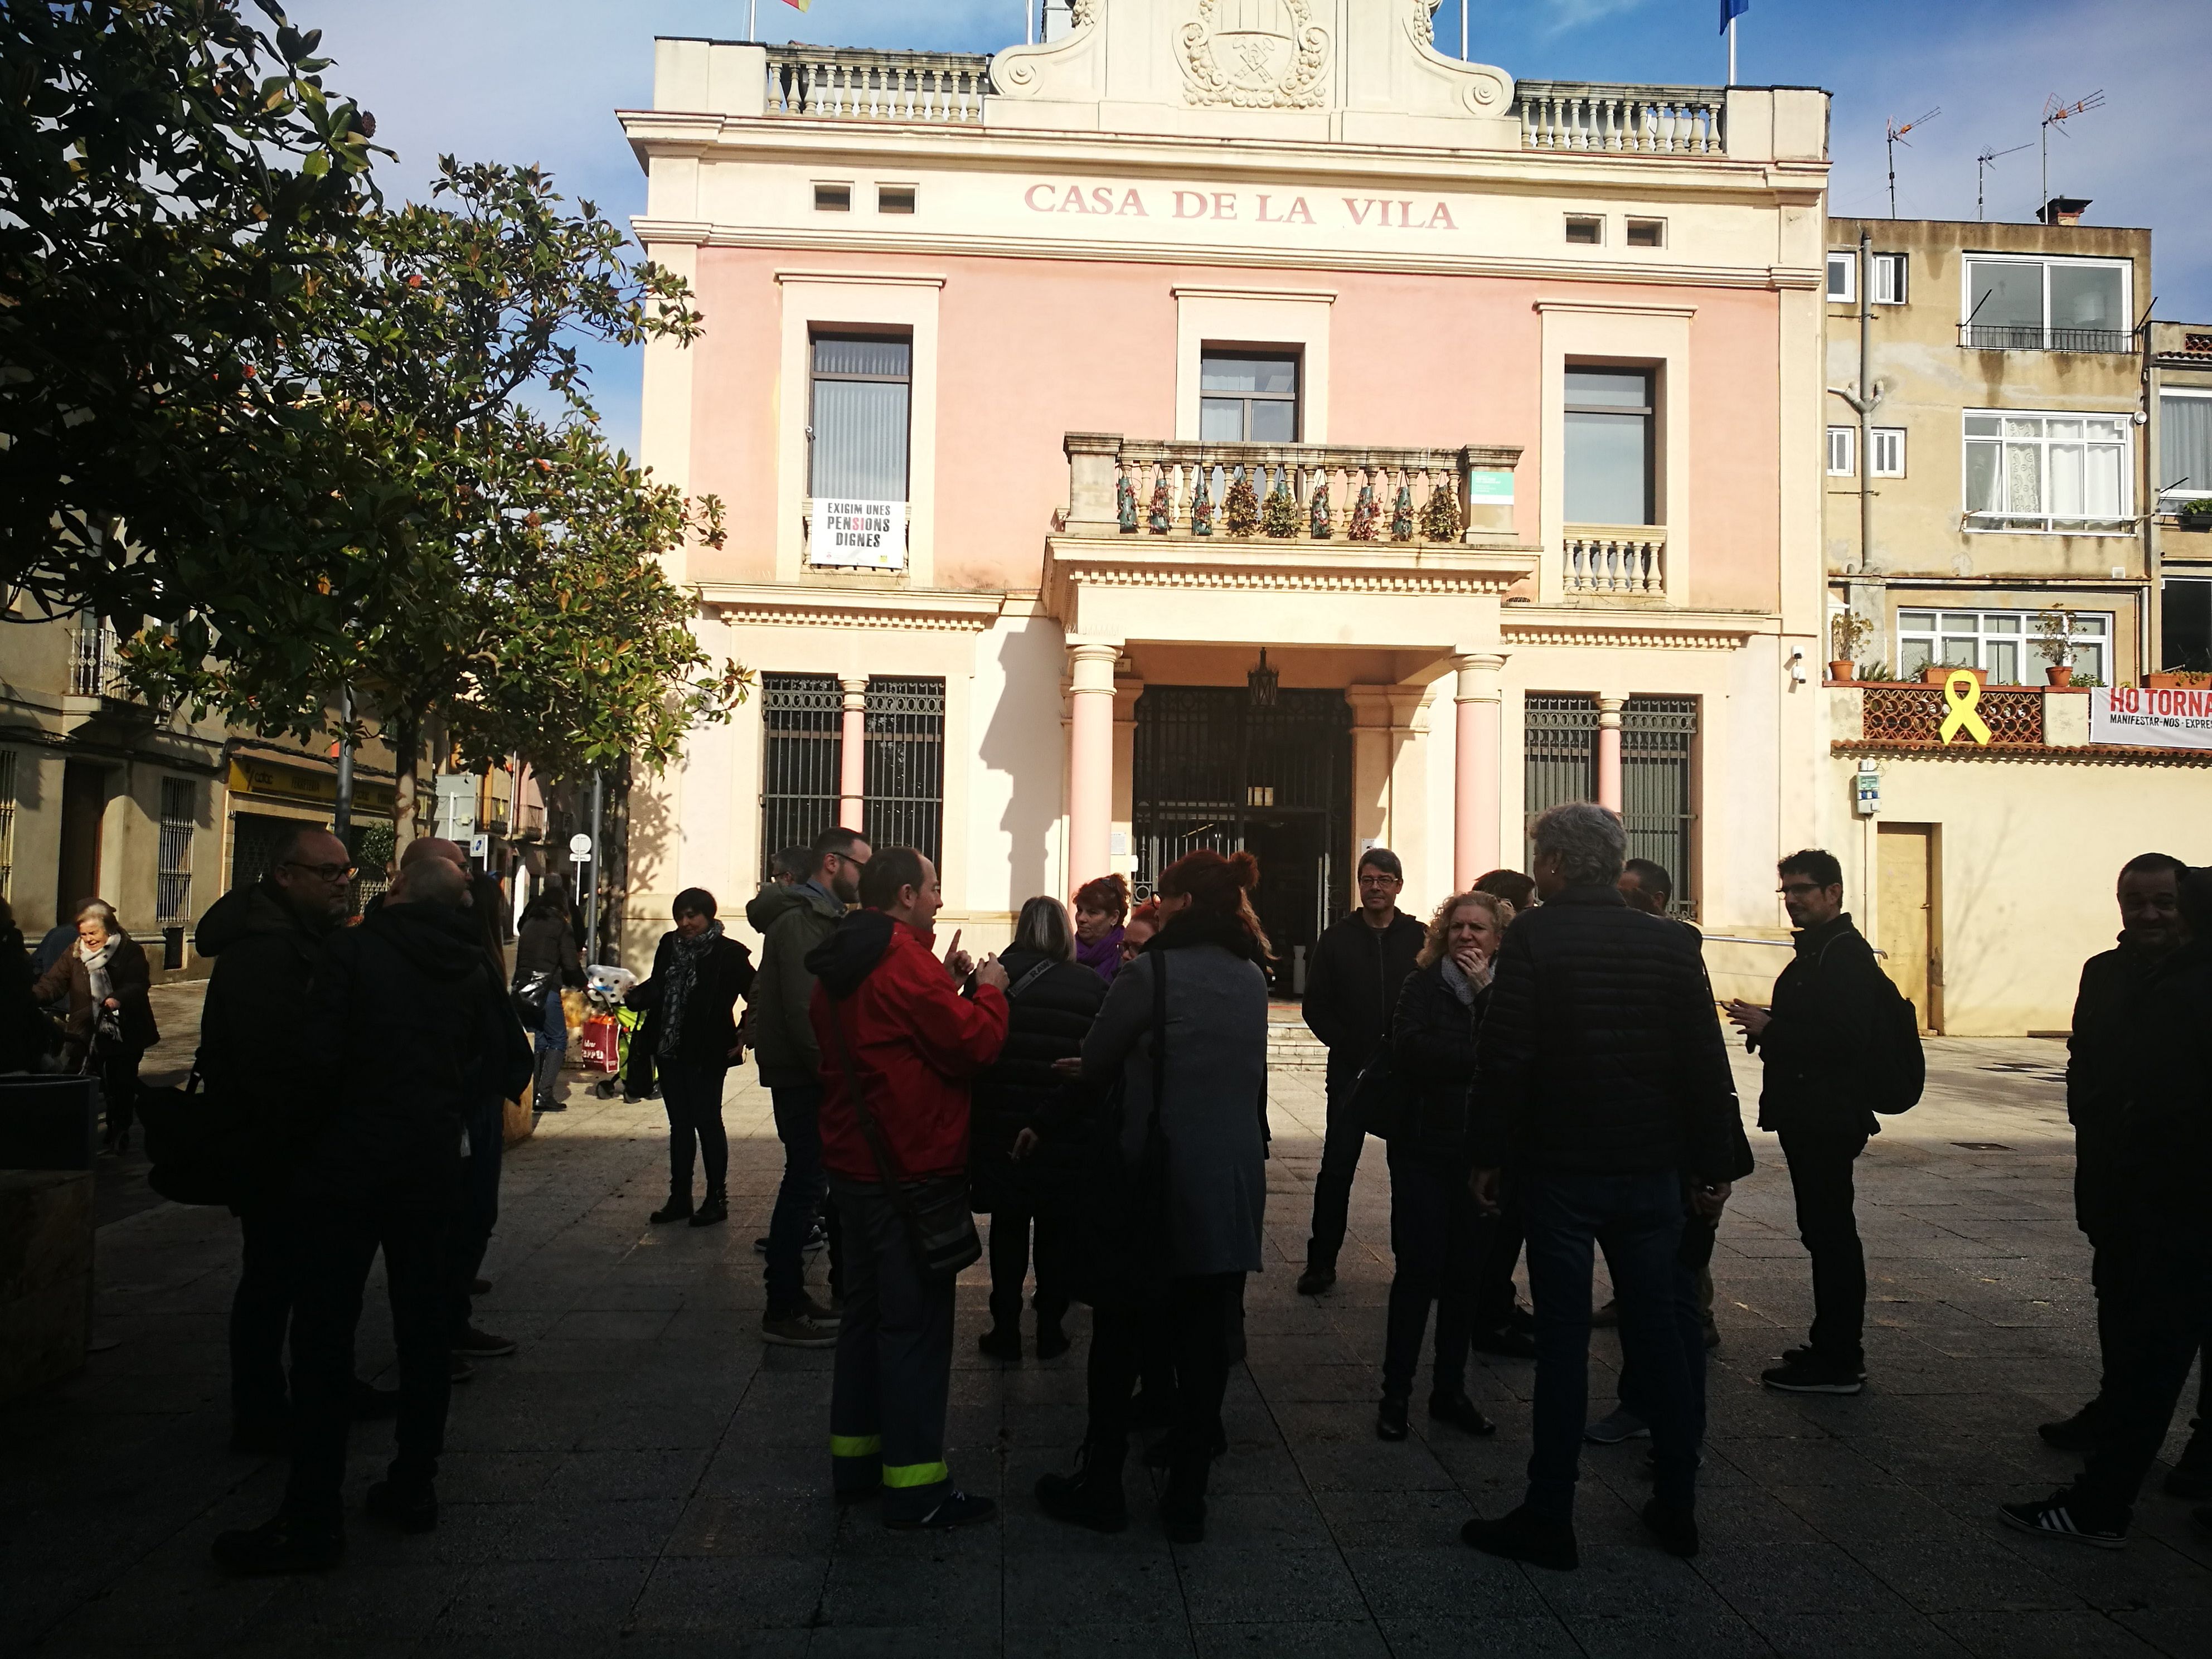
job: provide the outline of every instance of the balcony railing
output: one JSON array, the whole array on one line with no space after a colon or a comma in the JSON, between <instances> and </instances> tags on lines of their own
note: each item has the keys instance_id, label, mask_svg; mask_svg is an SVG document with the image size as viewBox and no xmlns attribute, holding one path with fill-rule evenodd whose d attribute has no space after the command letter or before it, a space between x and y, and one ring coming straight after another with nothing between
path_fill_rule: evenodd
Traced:
<instances>
[{"instance_id":1,"label":"balcony railing","mask_svg":"<svg viewBox=\"0 0 2212 1659\"><path fill-rule=\"evenodd\" d=\"M1941 729L1948 708L1945 690L1940 685L1875 683L1863 685L1861 742L1942 746ZM2045 691L2033 689L2002 689L1984 685L1975 709L1990 731L1990 748L2045 747Z\"/></svg>"},{"instance_id":2,"label":"balcony railing","mask_svg":"<svg viewBox=\"0 0 2212 1659\"><path fill-rule=\"evenodd\" d=\"M1516 82L1515 108L1522 124L1523 148L1670 155L1705 155L1725 154L1725 89L1712 88L1588 83L1523 80Z\"/></svg>"},{"instance_id":3,"label":"balcony railing","mask_svg":"<svg viewBox=\"0 0 2212 1659\"><path fill-rule=\"evenodd\" d=\"M1114 525L1124 535L1279 541L1373 543L1458 542L1468 530L1470 476L1514 466L1520 452L1486 449L1371 448L1316 445L1124 440L1115 434L1069 434L1066 443L1073 470L1071 520ZM1503 510L1486 508L1477 495L1477 514Z\"/></svg>"},{"instance_id":4,"label":"balcony railing","mask_svg":"<svg viewBox=\"0 0 2212 1659\"><path fill-rule=\"evenodd\" d=\"M2136 349L2136 336L2130 331L2073 328L2047 329L2034 325L1969 324L1960 326L1960 344L1964 349L2005 350L2121 354L2131 354Z\"/></svg>"},{"instance_id":5,"label":"balcony railing","mask_svg":"<svg viewBox=\"0 0 2212 1659\"><path fill-rule=\"evenodd\" d=\"M79 624L74 637L71 692L77 696L127 699L133 695L123 671L119 636L111 623L87 618Z\"/></svg>"},{"instance_id":6,"label":"balcony railing","mask_svg":"<svg viewBox=\"0 0 2212 1659\"><path fill-rule=\"evenodd\" d=\"M792 46L767 47L767 112L773 116L879 122L981 125L991 60L988 55Z\"/></svg>"},{"instance_id":7,"label":"balcony railing","mask_svg":"<svg viewBox=\"0 0 2212 1659\"><path fill-rule=\"evenodd\" d=\"M1567 526L1564 533L1561 586L1565 595L1634 595L1665 597L1667 531L1657 526Z\"/></svg>"}]
</instances>

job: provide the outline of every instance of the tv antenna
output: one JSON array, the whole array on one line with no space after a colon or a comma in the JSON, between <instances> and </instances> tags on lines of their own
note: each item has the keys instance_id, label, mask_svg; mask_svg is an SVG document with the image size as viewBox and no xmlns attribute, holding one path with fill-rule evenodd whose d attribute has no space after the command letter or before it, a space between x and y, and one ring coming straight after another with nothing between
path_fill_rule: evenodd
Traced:
<instances>
[{"instance_id":1,"label":"tv antenna","mask_svg":"<svg viewBox=\"0 0 2212 1659\"><path fill-rule=\"evenodd\" d=\"M2002 150L1986 147L1977 157L1977 222L1984 219L1984 185L1986 171L2001 157L2023 150L2032 145L2025 143Z\"/></svg>"},{"instance_id":2,"label":"tv antenna","mask_svg":"<svg viewBox=\"0 0 2212 1659\"><path fill-rule=\"evenodd\" d=\"M1904 142L1911 148L1905 135L1936 118L1942 112L1939 106L1911 121L1900 125L1893 118L1887 122L1886 138L1888 159L1888 178L1890 218L1896 218L1896 202L1894 150L1898 143Z\"/></svg>"},{"instance_id":3,"label":"tv antenna","mask_svg":"<svg viewBox=\"0 0 2212 1659\"><path fill-rule=\"evenodd\" d=\"M2039 207L2039 218L2044 216L2050 198L2048 178L2048 138L2055 125L2063 137L2066 131L2063 124L2074 117L2102 107L2106 102L2104 91L2100 89L2070 104L2063 104L2055 94L2047 99L2041 121L2042 194Z\"/></svg>"}]
</instances>

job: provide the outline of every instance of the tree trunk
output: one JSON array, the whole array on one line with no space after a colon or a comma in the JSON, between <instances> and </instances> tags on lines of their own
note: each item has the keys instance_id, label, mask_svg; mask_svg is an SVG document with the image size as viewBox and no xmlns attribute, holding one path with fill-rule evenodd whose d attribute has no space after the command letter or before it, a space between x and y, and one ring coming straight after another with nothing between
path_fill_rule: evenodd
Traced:
<instances>
[{"instance_id":1,"label":"tree trunk","mask_svg":"<svg viewBox=\"0 0 2212 1659\"><path fill-rule=\"evenodd\" d=\"M395 775L394 819L395 860L419 834L416 815L419 809L418 770L421 740L421 717L410 708L395 712L388 729L394 756Z\"/></svg>"}]
</instances>

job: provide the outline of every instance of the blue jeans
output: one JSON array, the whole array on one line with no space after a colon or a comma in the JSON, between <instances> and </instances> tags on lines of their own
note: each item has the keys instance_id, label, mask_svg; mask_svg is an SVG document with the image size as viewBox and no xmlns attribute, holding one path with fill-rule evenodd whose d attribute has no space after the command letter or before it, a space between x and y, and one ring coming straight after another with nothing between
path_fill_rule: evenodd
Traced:
<instances>
[{"instance_id":1,"label":"blue jeans","mask_svg":"<svg viewBox=\"0 0 2212 1659\"><path fill-rule=\"evenodd\" d=\"M767 1317L775 1320L798 1313L803 1302L803 1250L829 1185L822 1161L819 1114L825 1091L817 1083L771 1088L773 1117L785 1154L784 1170L769 1223L766 1251Z\"/></svg>"},{"instance_id":2,"label":"blue jeans","mask_svg":"<svg viewBox=\"0 0 2212 1659\"><path fill-rule=\"evenodd\" d=\"M1588 1363L1594 1248L1601 1243L1614 1279L1623 1347L1635 1368L1639 1403L1653 1432L1656 1496L1671 1509L1692 1508L1698 1438L1678 1314L1677 1256L1684 1220L1680 1177L1672 1170L1621 1176L1513 1171L1521 1198L1538 1351L1527 1508L1544 1518L1571 1522L1588 1406Z\"/></svg>"}]
</instances>

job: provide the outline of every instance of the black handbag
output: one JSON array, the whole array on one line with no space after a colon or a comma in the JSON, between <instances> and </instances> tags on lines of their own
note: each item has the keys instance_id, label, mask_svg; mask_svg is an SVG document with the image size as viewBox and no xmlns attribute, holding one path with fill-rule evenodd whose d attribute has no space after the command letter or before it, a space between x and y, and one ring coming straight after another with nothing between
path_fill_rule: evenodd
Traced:
<instances>
[{"instance_id":1,"label":"black handbag","mask_svg":"<svg viewBox=\"0 0 2212 1659\"><path fill-rule=\"evenodd\" d=\"M832 1005L830 1021L857 1122L874 1158L887 1195L903 1222L924 1274L949 1279L981 1258L983 1248L974 1222L968 1178L965 1173L908 1182L899 1169L872 1110L838 1012Z\"/></svg>"},{"instance_id":2,"label":"black handbag","mask_svg":"<svg viewBox=\"0 0 2212 1659\"><path fill-rule=\"evenodd\" d=\"M204 1091L197 1060L184 1085L142 1091L137 1108L151 1167L147 1180L152 1189L171 1201L190 1205L230 1206L239 1201L245 1189L247 1129L239 1111L224 1104L221 1096Z\"/></svg>"},{"instance_id":3,"label":"black handbag","mask_svg":"<svg viewBox=\"0 0 2212 1659\"><path fill-rule=\"evenodd\" d=\"M1401 1133L1410 1121L1415 1103L1415 1091L1395 1073L1387 1042L1359 1072L1352 1086L1350 1107L1363 1132L1388 1140Z\"/></svg>"},{"instance_id":4,"label":"black handbag","mask_svg":"<svg viewBox=\"0 0 2212 1659\"><path fill-rule=\"evenodd\" d=\"M543 1030L545 1020L547 1000L552 993L554 975L549 972L538 969L526 978L517 978L512 991L514 1006L525 1029L534 1035Z\"/></svg>"}]
</instances>

